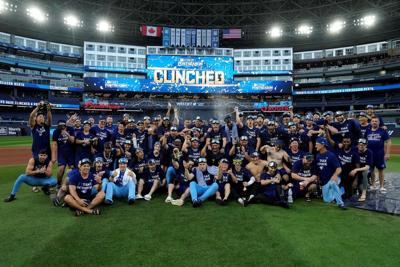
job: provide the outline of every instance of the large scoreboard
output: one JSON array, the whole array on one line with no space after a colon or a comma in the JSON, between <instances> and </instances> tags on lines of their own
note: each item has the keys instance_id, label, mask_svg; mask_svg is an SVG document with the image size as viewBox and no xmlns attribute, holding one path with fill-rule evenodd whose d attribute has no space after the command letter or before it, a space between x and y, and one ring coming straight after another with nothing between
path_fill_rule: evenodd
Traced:
<instances>
[{"instance_id":1,"label":"large scoreboard","mask_svg":"<svg viewBox=\"0 0 400 267\"><path fill-rule=\"evenodd\" d=\"M146 62L146 78L110 78L88 77L84 79L85 86L85 90L108 91L154 92L155 93L178 93L235 94L239 93L260 94L291 94L292 90L292 83L291 79L285 80L278 80L253 77L251 80L235 80L234 75L234 61L233 57L225 56L204 56L174 55L147 55Z\"/></svg>"}]
</instances>

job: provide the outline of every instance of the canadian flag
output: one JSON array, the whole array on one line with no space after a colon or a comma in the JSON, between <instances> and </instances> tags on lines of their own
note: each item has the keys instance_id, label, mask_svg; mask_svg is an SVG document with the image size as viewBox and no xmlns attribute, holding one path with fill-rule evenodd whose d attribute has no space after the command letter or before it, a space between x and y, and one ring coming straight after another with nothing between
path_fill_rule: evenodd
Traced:
<instances>
[{"instance_id":1,"label":"canadian flag","mask_svg":"<svg viewBox=\"0 0 400 267\"><path fill-rule=\"evenodd\" d=\"M148 26L144 25L140 27L140 31L143 36L149 36L156 37L160 37L162 32L162 27L152 26Z\"/></svg>"}]
</instances>

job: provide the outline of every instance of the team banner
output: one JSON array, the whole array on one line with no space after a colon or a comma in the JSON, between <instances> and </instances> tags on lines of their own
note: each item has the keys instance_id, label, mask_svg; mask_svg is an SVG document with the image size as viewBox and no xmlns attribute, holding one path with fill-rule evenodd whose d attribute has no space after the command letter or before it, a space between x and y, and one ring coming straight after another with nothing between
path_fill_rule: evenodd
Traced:
<instances>
[{"instance_id":1,"label":"team banner","mask_svg":"<svg viewBox=\"0 0 400 267\"><path fill-rule=\"evenodd\" d=\"M171 46L171 29L168 27L164 27L163 30L163 46L167 47Z\"/></svg>"},{"instance_id":2,"label":"team banner","mask_svg":"<svg viewBox=\"0 0 400 267\"><path fill-rule=\"evenodd\" d=\"M84 78L85 90L124 91L147 92L170 93L236 93L269 94L291 94L292 88L292 81L261 80L241 81L234 81L233 76L233 57L204 56L206 57L189 56L147 55L147 66L148 74L147 79L131 78Z\"/></svg>"},{"instance_id":3,"label":"team banner","mask_svg":"<svg viewBox=\"0 0 400 267\"><path fill-rule=\"evenodd\" d=\"M212 48L216 48L219 47L219 30L217 29L213 29L212 32L211 46Z\"/></svg>"},{"instance_id":4,"label":"team banner","mask_svg":"<svg viewBox=\"0 0 400 267\"><path fill-rule=\"evenodd\" d=\"M165 47L200 47L215 48L219 47L220 29L200 29L178 28L162 27L162 33L163 37L162 44Z\"/></svg>"}]
</instances>

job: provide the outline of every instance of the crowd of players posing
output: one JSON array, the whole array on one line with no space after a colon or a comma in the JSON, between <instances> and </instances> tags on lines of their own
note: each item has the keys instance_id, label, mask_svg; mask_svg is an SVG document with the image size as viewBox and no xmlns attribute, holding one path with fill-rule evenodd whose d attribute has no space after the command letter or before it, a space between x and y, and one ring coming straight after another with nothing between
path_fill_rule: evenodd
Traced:
<instances>
[{"instance_id":1,"label":"crowd of players posing","mask_svg":"<svg viewBox=\"0 0 400 267\"><path fill-rule=\"evenodd\" d=\"M189 197L196 208L213 196L218 204L225 205L232 200L244 206L253 203L268 203L288 208L293 199L300 198L310 201L313 196L322 197L325 202L335 202L340 208L345 209L343 198L357 197L359 201L365 201L368 187L376 191L374 169L378 169L380 192L385 194L384 177L385 162L390 156L390 138L380 117L376 116L371 106L356 116L348 116L342 112L308 113L303 116L288 111L278 119L266 119L263 114L245 116L235 107L233 114L225 117L222 124L217 118L206 121L197 116L195 120L187 119L180 121L178 111L169 105L166 116L144 117L143 121L134 121L127 113L115 126L112 117L100 117L97 125L93 118L82 122L76 114L70 115L66 121L59 120L50 145L51 106L41 102L32 112L29 120L33 137L32 152L33 156L29 161L25 173L18 177L6 202L16 199L16 193L23 183L42 187L43 192L49 195L49 187L58 185L57 195L52 202L57 206L65 204L74 209L76 215L101 213L97 206L102 203L111 205L116 198L126 199L130 205L140 198L149 202L156 191L167 190L166 203L182 206ZM58 163L57 179L51 176L52 165ZM67 166L71 169L63 180Z\"/></svg>"}]
</instances>

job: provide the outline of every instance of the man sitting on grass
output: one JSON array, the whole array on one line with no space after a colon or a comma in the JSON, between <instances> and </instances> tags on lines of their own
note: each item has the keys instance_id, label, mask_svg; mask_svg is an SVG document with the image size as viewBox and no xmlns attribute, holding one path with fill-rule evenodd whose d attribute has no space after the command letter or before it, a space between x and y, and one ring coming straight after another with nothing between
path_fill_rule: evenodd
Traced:
<instances>
[{"instance_id":1,"label":"man sitting on grass","mask_svg":"<svg viewBox=\"0 0 400 267\"><path fill-rule=\"evenodd\" d=\"M121 158L118 160L119 166L112 174L107 184L106 191L106 195L105 204L109 205L113 204L113 197L122 198L127 198L130 205L135 202L135 190L137 181L136 180L136 176L134 172L127 168L128 160L127 158Z\"/></svg>"},{"instance_id":2,"label":"man sitting on grass","mask_svg":"<svg viewBox=\"0 0 400 267\"><path fill-rule=\"evenodd\" d=\"M99 205L103 201L105 194L101 189L101 179L100 175L95 175L90 171L91 163L89 159L85 158L78 163L79 168L78 172L74 170L68 173L68 180L69 184L68 189L69 193L65 196L64 201L68 206L75 210L75 215L78 216L85 214L100 215L100 210L94 207Z\"/></svg>"},{"instance_id":3,"label":"man sitting on grass","mask_svg":"<svg viewBox=\"0 0 400 267\"><path fill-rule=\"evenodd\" d=\"M15 182L11 194L3 201L10 202L16 199L16 194L23 183L25 183L31 186L42 186L42 190L46 195L50 195L49 187L57 185L57 180L51 176L52 172L52 163L48 157L48 153L46 149L43 149L38 152L38 157L31 158L28 162L25 173L20 175Z\"/></svg>"},{"instance_id":4,"label":"man sitting on grass","mask_svg":"<svg viewBox=\"0 0 400 267\"><path fill-rule=\"evenodd\" d=\"M192 180L189 185L192 202L193 207L200 207L204 201L215 194L218 189L218 185L215 181L214 176L208 172L207 159L202 157L198 161L198 167L194 169L194 173L189 175L188 179Z\"/></svg>"}]
</instances>

